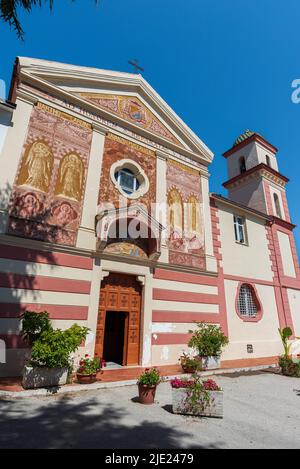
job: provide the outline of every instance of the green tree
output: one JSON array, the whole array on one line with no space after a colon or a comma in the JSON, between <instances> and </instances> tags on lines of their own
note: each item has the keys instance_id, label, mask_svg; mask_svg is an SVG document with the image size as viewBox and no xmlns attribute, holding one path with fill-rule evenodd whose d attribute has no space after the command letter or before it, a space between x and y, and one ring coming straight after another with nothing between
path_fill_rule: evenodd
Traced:
<instances>
[{"instance_id":1,"label":"green tree","mask_svg":"<svg viewBox=\"0 0 300 469\"><path fill-rule=\"evenodd\" d=\"M0 0L0 14L2 19L15 29L19 38L23 39L24 33L18 15L19 10L23 10L29 13L32 11L32 8L37 6L41 7L45 4L49 4L50 10L52 10L54 4L54 0ZM100 0L94 0L97 5ZM74 0L70 0L73 2Z\"/></svg>"}]
</instances>

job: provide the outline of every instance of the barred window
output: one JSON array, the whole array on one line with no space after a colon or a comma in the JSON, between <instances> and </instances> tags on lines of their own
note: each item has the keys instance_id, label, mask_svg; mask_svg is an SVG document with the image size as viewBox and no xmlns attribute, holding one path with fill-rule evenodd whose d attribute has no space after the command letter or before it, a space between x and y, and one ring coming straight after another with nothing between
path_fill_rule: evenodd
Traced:
<instances>
[{"instance_id":1,"label":"barred window","mask_svg":"<svg viewBox=\"0 0 300 469\"><path fill-rule=\"evenodd\" d=\"M241 316L250 318L254 318L257 316L258 310L257 304L257 300L255 296L255 293L252 287L246 284L243 284L240 289L238 301L238 306L239 312Z\"/></svg>"}]
</instances>

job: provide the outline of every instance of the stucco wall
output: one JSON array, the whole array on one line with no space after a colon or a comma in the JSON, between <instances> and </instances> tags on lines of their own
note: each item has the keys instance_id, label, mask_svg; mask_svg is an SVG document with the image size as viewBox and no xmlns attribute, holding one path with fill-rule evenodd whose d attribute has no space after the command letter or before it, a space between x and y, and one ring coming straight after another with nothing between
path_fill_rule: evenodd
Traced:
<instances>
[{"instance_id":1,"label":"stucco wall","mask_svg":"<svg viewBox=\"0 0 300 469\"><path fill-rule=\"evenodd\" d=\"M229 179L234 177L240 174L240 166L239 161L241 157L245 158L246 165L246 169L248 170L262 163L266 164L266 155L268 155L270 159L270 164L272 168L278 171L278 166L276 157L274 153L267 149L262 145L256 142L252 142L239 149L228 157L228 173Z\"/></svg>"},{"instance_id":2,"label":"stucco wall","mask_svg":"<svg viewBox=\"0 0 300 469\"><path fill-rule=\"evenodd\" d=\"M2 151L7 133L9 127L11 122L12 114L9 112L0 110L0 153Z\"/></svg>"},{"instance_id":3,"label":"stucco wall","mask_svg":"<svg viewBox=\"0 0 300 469\"><path fill-rule=\"evenodd\" d=\"M270 193L272 208L272 214L283 219L285 219L285 212L283 202L283 196L282 198L283 191L280 190L270 183L269 184ZM274 194L276 194L278 197L281 215L277 214L274 198Z\"/></svg>"},{"instance_id":4,"label":"stucco wall","mask_svg":"<svg viewBox=\"0 0 300 469\"><path fill-rule=\"evenodd\" d=\"M285 276L292 277L296 278L296 274L295 267L292 252L291 250L290 239L289 235L278 230L277 233L280 250L283 267L283 271Z\"/></svg>"},{"instance_id":5,"label":"stucco wall","mask_svg":"<svg viewBox=\"0 0 300 469\"><path fill-rule=\"evenodd\" d=\"M230 179L240 174L240 165L239 161L241 157L245 157L246 167L247 170L251 168L257 164L257 153L255 144L253 142L237 150L227 158L228 168L228 178Z\"/></svg>"},{"instance_id":6,"label":"stucco wall","mask_svg":"<svg viewBox=\"0 0 300 469\"><path fill-rule=\"evenodd\" d=\"M235 241L233 213L244 215L243 212L239 213L239 209L235 210L224 205L218 204L219 208L221 250L223 258L223 262L224 274L226 274L256 279L261 279L269 281L273 281L273 275L269 255L268 244L266 236L265 224L263 220L260 220L250 215L246 216L246 225L248 241L248 245L241 245Z\"/></svg>"},{"instance_id":7,"label":"stucco wall","mask_svg":"<svg viewBox=\"0 0 300 469\"><path fill-rule=\"evenodd\" d=\"M300 290L288 289L287 291L291 313L293 321L295 335L300 338Z\"/></svg>"},{"instance_id":8,"label":"stucco wall","mask_svg":"<svg viewBox=\"0 0 300 469\"><path fill-rule=\"evenodd\" d=\"M252 177L248 181L244 182L240 185L229 190L229 199L232 200L259 211L266 213L267 211L262 181L261 178Z\"/></svg>"},{"instance_id":9,"label":"stucco wall","mask_svg":"<svg viewBox=\"0 0 300 469\"><path fill-rule=\"evenodd\" d=\"M282 352L282 347L278 331L279 325L274 288L270 286L258 284L254 284L263 310L263 314L262 319L258 322L244 322L238 315L236 311L236 300L239 282L235 281L225 280L225 286L226 302L228 319L228 323L230 344L225 349L222 358L226 360L275 356ZM247 353L247 344L253 344L253 354Z\"/></svg>"},{"instance_id":10,"label":"stucco wall","mask_svg":"<svg viewBox=\"0 0 300 469\"><path fill-rule=\"evenodd\" d=\"M15 376L21 373L24 362L25 350L26 345L20 336L20 314L27 310L39 312L44 311L48 312L55 328L66 329L76 322L81 325L88 325L88 315L91 298L90 294L92 277L93 262L90 258L62 253L29 249L26 245L20 247L23 241L18 238L16 242L19 246L0 245L0 339L4 340L7 350L7 365L0 365L0 376ZM82 353L81 349L78 353Z\"/></svg>"}]
</instances>

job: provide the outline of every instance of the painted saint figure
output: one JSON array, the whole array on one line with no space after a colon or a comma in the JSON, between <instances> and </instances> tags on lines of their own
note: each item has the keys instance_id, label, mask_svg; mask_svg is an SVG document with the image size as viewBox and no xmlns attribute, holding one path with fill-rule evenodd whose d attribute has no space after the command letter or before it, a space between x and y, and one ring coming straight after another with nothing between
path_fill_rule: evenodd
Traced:
<instances>
[{"instance_id":1,"label":"painted saint figure","mask_svg":"<svg viewBox=\"0 0 300 469\"><path fill-rule=\"evenodd\" d=\"M51 176L53 165L53 156L51 151L47 144L40 142L35 142L31 147L21 170L19 181L19 185L26 185L39 190L43 192L47 192L49 188Z\"/></svg>"},{"instance_id":2,"label":"painted saint figure","mask_svg":"<svg viewBox=\"0 0 300 469\"><path fill-rule=\"evenodd\" d=\"M182 199L179 193L176 189L172 189L168 195L168 211L169 225L172 229L183 233L184 227L184 219L183 206Z\"/></svg>"},{"instance_id":3,"label":"painted saint figure","mask_svg":"<svg viewBox=\"0 0 300 469\"><path fill-rule=\"evenodd\" d=\"M60 166L58 180L56 190L56 195L64 196L64 197L75 200L80 201L82 193L83 185L84 171L84 167L83 163L81 159L78 155L74 153L70 153L64 157L62 161Z\"/></svg>"}]
</instances>

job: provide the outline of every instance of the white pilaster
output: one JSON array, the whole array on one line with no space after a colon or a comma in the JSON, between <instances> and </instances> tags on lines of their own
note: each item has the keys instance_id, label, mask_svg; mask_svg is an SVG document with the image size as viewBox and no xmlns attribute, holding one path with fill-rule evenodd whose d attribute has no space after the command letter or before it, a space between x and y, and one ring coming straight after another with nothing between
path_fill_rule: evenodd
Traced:
<instances>
[{"instance_id":1,"label":"white pilaster","mask_svg":"<svg viewBox=\"0 0 300 469\"><path fill-rule=\"evenodd\" d=\"M156 188L156 206L155 217L158 222L165 228L162 232L161 255L158 261L166 263L168 262L168 248L166 242L167 215L167 159L165 155L159 152L156 153L157 159Z\"/></svg>"},{"instance_id":2,"label":"white pilaster","mask_svg":"<svg viewBox=\"0 0 300 469\"><path fill-rule=\"evenodd\" d=\"M97 326L99 305L100 293L102 274L102 268L99 259L95 259L93 268L90 297L88 317L87 326L91 331L90 337L86 346L86 351L92 356L94 355Z\"/></svg>"},{"instance_id":3,"label":"white pilaster","mask_svg":"<svg viewBox=\"0 0 300 469\"><path fill-rule=\"evenodd\" d=\"M202 173L201 176L201 184L203 204L203 218L204 222L205 242L205 246L206 268L207 270L213 272L217 272L217 262L214 255L213 245L212 230L211 213L210 209L209 186L208 173L207 175Z\"/></svg>"},{"instance_id":4,"label":"white pilaster","mask_svg":"<svg viewBox=\"0 0 300 469\"><path fill-rule=\"evenodd\" d=\"M26 137L30 118L33 107L33 103L17 99L17 107L13 114L11 126L9 127L0 157L0 166L2 169L0 172L0 190L1 194L0 203L0 233L6 233L7 217L7 208L10 198L18 168L19 163L22 153L23 147Z\"/></svg>"},{"instance_id":5,"label":"white pilaster","mask_svg":"<svg viewBox=\"0 0 300 469\"><path fill-rule=\"evenodd\" d=\"M95 218L97 211L100 178L101 176L105 139L105 132L95 127L93 129L93 134L89 164L87 175L86 187L82 215L81 224L78 232L77 245L78 248L94 249L96 244L95 229Z\"/></svg>"},{"instance_id":6,"label":"white pilaster","mask_svg":"<svg viewBox=\"0 0 300 469\"><path fill-rule=\"evenodd\" d=\"M142 299L143 305L142 312L143 310L142 319L142 339L141 344L142 348L141 353L141 363L143 367L151 366L152 354L151 355L152 347L152 293L153 285L152 287L153 277L150 273L145 276L145 281L143 291L143 295Z\"/></svg>"}]
</instances>

